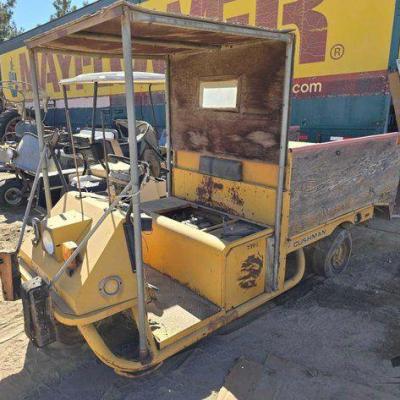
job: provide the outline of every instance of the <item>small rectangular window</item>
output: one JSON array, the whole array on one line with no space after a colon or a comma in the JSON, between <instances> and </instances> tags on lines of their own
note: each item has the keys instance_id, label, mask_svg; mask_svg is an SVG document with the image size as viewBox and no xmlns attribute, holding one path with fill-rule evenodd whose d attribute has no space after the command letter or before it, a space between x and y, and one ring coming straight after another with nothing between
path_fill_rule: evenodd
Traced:
<instances>
[{"instance_id":1,"label":"small rectangular window","mask_svg":"<svg viewBox=\"0 0 400 400\"><path fill-rule=\"evenodd\" d=\"M233 110L237 109L238 99L238 80L228 80L224 81L204 81L200 83L200 107L206 109L222 109Z\"/></svg>"}]
</instances>

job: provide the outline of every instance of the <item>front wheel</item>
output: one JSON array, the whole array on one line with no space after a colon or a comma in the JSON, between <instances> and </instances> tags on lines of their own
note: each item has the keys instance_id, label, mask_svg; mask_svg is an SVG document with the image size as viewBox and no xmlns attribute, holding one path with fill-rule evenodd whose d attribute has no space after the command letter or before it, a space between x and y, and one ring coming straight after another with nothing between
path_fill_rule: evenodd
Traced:
<instances>
[{"instance_id":1,"label":"front wheel","mask_svg":"<svg viewBox=\"0 0 400 400\"><path fill-rule=\"evenodd\" d=\"M0 183L0 206L10 208L14 208L22 206L26 202L26 198L24 192L24 186L20 179L8 179Z\"/></svg>"},{"instance_id":2,"label":"front wheel","mask_svg":"<svg viewBox=\"0 0 400 400\"><path fill-rule=\"evenodd\" d=\"M328 237L321 240L307 249L307 260L316 274L326 277L331 277L342 273L348 269L350 259L352 251L352 238L349 230L341 227L339 227Z\"/></svg>"}]
</instances>

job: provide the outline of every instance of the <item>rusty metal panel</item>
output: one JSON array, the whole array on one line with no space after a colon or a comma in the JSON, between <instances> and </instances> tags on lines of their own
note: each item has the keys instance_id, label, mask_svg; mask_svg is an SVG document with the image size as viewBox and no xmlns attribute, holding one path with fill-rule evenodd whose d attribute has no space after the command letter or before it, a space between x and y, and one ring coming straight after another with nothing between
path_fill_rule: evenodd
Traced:
<instances>
[{"instance_id":1,"label":"rusty metal panel","mask_svg":"<svg viewBox=\"0 0 400 400\"><path fill-rule=\"evenodd\" d=\"M175 168L173 171L173 188L174 196L206 206L213 208L260 223L272 226L274 225L276 200L276 189L240 182L231 181L224 179L213 177L190 171Z\"/></svg>"}]
</instances>

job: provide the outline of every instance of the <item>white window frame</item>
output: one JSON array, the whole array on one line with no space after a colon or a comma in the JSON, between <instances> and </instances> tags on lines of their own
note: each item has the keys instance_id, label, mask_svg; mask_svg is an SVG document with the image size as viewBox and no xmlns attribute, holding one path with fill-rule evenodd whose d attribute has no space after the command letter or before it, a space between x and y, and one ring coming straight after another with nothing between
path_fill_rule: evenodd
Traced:
<instances>
[{"instance_id":1,"label":"white window frame","mask_svg":"<svg viewBox=\"0 0 400 400\"><path fill-rule=\"evenodd\" d=\"M239 79L230 79L222 78L220 79L209 80L205 79L201 80L199 86L199 105L200 109L204 110L227 111L238 111L239 98L240 92L240 83ZM204 89L209 88L213 89L224 88L232 88L236 86L236 102L234 105L232 103L225 107L220 107L216 105L204 106Z\"/></svg>"}]
</instances>

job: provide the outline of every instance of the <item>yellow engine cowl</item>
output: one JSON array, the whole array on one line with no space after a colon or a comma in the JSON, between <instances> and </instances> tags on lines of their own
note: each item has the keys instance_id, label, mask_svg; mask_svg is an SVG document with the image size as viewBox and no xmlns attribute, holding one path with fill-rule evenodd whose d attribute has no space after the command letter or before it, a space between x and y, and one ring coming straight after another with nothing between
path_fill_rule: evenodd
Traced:
<instances>
[{"instance_id":1,"label":"yellow engine cowl","mask_svg":"<svg viewBox=\"0 0 400 400\"><path fill-rule=\"evenodd\" d=\"M116 210L108 216L104 222L94 234L80 256L80 265L71 276L65 273L55 285L55 289L58 294L75 315L83 315L89 313L136 298L136 275L132 270L125 238L123 225L125 218L122 212ZM62 255L61 244L72 241L78 243L102 215L108 204L104 199L98 196L88 195L82 199L82 209L80 200L75 192L69 192L55 205L47 222L45 229L49 229L55 243L56 250L54 255L48 254L40 243L35 246L30 238L26 238L23 244L19 255L26 264L37 274L50 281L64 262Z\"/></svg>"},{"instance_id":2,"label":"yellow engine cowl","mask_svg":"<svg viewBox=\"0 0 400 400\"><path fill-rule=\"evenodd\" d=\"M48 219L43 221L41 228L41 234L42 238L41 243L45 251L46 247L44 243L44 234L51 243L53 251L46 251L51 255L52 255L59 261L63 261L62 250L62 244L69 242L73 242L78 243L85 235L89 230L91 225L92 219L75 210L70 210L60 214L55 215Z\"/></svg>"}]
</instances>

